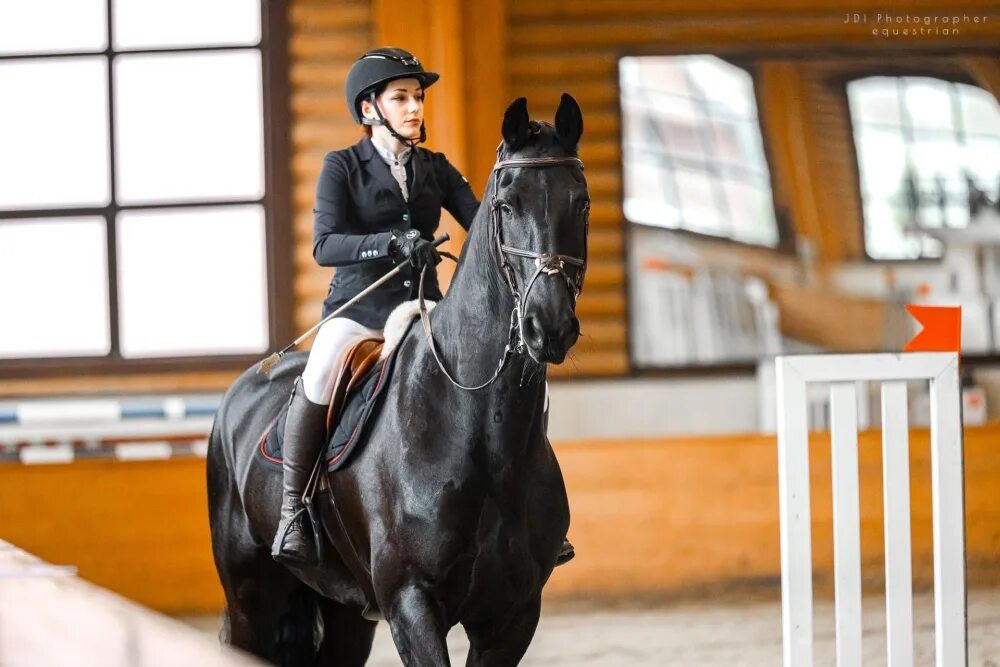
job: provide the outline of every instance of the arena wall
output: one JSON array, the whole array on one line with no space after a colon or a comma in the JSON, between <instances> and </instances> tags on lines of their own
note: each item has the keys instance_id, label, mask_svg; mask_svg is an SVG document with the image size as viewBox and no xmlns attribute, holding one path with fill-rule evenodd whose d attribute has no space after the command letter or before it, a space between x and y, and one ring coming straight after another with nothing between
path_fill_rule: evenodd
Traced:
<instances>
[{"instance_id":1,"label":"arena wall","mask_svg":"<svg viewBox=\"0 0 1000 667\"><path fill-rule=\"evenodd\" d=\"M767 435L558 442L555 446L567 484L573 516L570 535L580 554L573 562L556 570L546 590L547 600L636 601L642 599L754 592L775 596L780 572L776 440ZM154 608L173 613L214 612L221 608L222 598L211 557L206 507L203 458L194 457L150 462L82 461L59 465L4 465L0 470L0 536L54 564L76 564L82 577ZM1000 481L1000 459L996 455L1000 425L966 429L966 499L968 572L970 585L1000 585L1000 513L994 500ZM862 560L866 589L877 588L882 580L882 513L879 433L868 432L860 439ZM928 432L914 429L911 441L911 482L914 581L917 587L928 587L932 579L929 448ZM828 437L814 435L812 485L815 574L822 591L832 578L832 521Z\"/></svg>"}]
</instances>

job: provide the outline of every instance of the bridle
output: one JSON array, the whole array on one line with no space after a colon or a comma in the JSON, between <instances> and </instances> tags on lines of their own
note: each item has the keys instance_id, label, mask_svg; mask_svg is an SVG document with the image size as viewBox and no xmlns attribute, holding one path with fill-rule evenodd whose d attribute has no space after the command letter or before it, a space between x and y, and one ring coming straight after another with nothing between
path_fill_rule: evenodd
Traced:
<instances>
[{"instance_id":1,"label":"bridle","mask_svg":"<svg viewBox=\"0 0 1000 667\"><path fill-rule=\"evenodd\" d=\"M496 371L490 379L476 386L466 386L454 379L441 360L432 335L429 318L424 299L424 280L426 265L421 272L418 294L422 325L432 353L440 369L455 386L465 390L478 390L492 384L502 373L512 355L525 353L523 330L523 313L531 290L540 276L561 276L570 291L574 306L582 290L586 267L586 259L555 253L541 253L514 247L503 243L502 219L504 203L497 198L500 171L510 167L543 168L566 166L584 168L583 161L575 157L502 158L503 142L497 149L497 159L490 174L494 181L490 204L491 232L498 263L514 301L510 319L509 337ZM508 256L518 256L534 260L536 268L522 294L518 287L517 278ZM566 272L567 264L577 267L575 278L571 278ZM585 221L585 230L589 228L589 221ZM453 260L455 256L445 254Z\"/></svg>"}]
</instances>

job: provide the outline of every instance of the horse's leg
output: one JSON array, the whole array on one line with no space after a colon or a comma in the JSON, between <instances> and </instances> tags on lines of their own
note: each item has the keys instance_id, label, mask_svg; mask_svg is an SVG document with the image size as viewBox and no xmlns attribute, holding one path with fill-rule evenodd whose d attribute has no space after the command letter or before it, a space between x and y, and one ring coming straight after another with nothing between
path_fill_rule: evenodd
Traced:
<instances>
[{"instance_id":1,"label":"horse's leg","mask_svg":"<svg viewBox=\"0 0 1000 667\"><path fill-rule=\"evenodd\" d=\"M510 615L506 624L497 625L488 623L478 625L468 624L464 625L470 644L466 667L505 667L517 665L525 654L534 635L540 616L540 608L541 600L539 595L536 599Z\"/></svg>"},{"instance_id":2,"label":"horse's leg","mask_svg":"<svg viewBox=\"0 0 1000 667\"><path fill-rule=\"evenodd\" d=\"M223 579L227 603L224 630L228 635L225 639L234 646L282 666L312 664L316 654L318 633L317 595L276 563L265 563L263 559L272 560L266 549L261 549L259 561L227 572Z\"/></svg>"},{"instance_id":3,"label":"horse's leg","mask_svg":"<svg viewBox=\"0 0 1000 667\"><path fill-rule=\"evenodd\" d=\"M428 592L410 583L399 590L390 604L386 605L388 609L387 618L395 645L405 667L446 666L450 665L446 642L447 630L443 612L438 604Z\"/></svg>"},{"instance_id":4,"label":"horse's leg","mask_svg":"<svg viewBox=\"0 0 1000 667\"><path fill-rule=\"evenodd\" d=\"M256 545L249 533L246 516L238 496L235 483L226 465L219 443L215 441L217 434L213 434L207 462L209 510L213 552L217 570L226 596L226 607L220 640L277 664L297 665L309 664L315 654L315 625L316 613L315 594L271 558L266 546Z\"/></svg>"},{"instance_id":5,"label":"horse's leg","mask_svg":"<svg viewBox=\"0 0 1000 667\"><path fill-rule=\"evenodd\" d=\"M335 666L352 667L365 665L371 650L377 623L363 618L359 608L346 606L324 597L317 597L324 628L323 640L316 663L317 667Z\"/></svg>"}]
</instances>

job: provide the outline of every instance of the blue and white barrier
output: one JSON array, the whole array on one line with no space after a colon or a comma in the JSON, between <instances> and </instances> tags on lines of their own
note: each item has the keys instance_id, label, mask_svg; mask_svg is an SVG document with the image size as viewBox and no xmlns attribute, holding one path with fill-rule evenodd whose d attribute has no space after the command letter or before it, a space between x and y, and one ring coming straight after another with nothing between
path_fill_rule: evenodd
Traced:
<instances>
[{"instance_id":1,"label":"blue and white barrier","mask_svg":"<svg viewBox=\"0 0 1000 667\"><path fill-rule=\"evenodd\" d=\"M0 402L0 462L43 463L65 463L81 458L113 458L121 460L142 460L165 459L180 456L204 456L207 449L207 440L221 395L200 396L141 398L54 400Z\"/></svg>"}]
</instances>

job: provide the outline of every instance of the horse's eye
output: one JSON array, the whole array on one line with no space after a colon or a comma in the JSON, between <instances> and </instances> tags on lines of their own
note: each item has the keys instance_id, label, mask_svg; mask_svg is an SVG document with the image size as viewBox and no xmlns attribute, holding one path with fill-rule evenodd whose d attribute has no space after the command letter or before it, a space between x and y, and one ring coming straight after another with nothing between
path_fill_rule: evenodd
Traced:
<instances>
[{"instance_id":1,"label":"horse's eye","mask_svg":"<svg viewBox=\"0 0 1000 667\"><path fill-rule=\"evenodd\" d=\"M502 212L507 215L512 215L513 211L511 207L506 203L501 203L500 206Z\"/></svg>"}]
</instances>

